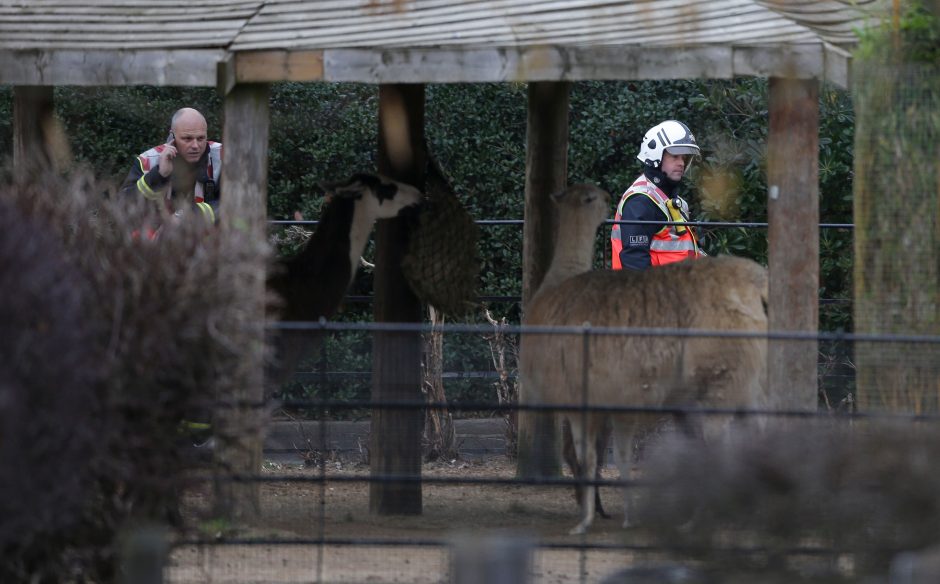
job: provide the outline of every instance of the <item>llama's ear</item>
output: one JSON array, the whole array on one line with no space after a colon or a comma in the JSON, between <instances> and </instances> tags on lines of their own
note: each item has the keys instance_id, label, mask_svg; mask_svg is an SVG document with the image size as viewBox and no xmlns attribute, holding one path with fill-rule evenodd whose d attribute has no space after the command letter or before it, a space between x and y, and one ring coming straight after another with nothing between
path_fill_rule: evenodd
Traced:
<instances>
[{"instance_id":1,"label":"llama's ear","mask_svg":"<svg viewBox=\"0 0 940 584\"><path fill-rule=\"evenodd\" d=\"M327 193L339 197L360 197L369 184L368 175L356 174L349 178L339 181L322 181L317 184Z\"/></svg>"},{"instance_id":2,"label":"llama's ear","mask_svg":"<svg viewBox=\"0 0 940 584\"><path fill-rule=\"evenodd\" d=\"M585 204L593 203L596 199L603 199L608 203L610 200L610 195L604 190L590 183L580 183L568 188L572 190L579 199L580 203Z\"/></svg>"},{"instance_id":3,"label":"llama's ear","mask_svg":"<svg viewBox=\"0 0 940 584\"><path fill-rule=\"evenodd\" d=\"M341 182L333 181L319 181L317 184L319 188L320 188L327 194L335 192L341 185L345 184L346 181Z\"/></svg>"}]
</instances>

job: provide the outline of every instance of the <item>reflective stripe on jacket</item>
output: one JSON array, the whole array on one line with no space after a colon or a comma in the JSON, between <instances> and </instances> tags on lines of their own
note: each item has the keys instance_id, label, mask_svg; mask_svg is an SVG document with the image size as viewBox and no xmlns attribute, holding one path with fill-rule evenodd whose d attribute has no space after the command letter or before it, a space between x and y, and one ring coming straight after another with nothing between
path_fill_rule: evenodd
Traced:
<instances>
[{"instance_id":1,"label":"reflective stripe on jacket","mask_svg":"<svg viewBox=\"0 0 940 584\"><path fill-rule=\"evenodd\" d=\"M665 225L654 234L650 242L649 252L652 266L659 266L705 255L698 248L697 240L691 228L681 225ZM636 195L645 195L663 212L666 222L682 223L688 220L664 192L649 181L645 175L641 175L626 191L619 202L615 216L615 221L621 221L623 207L627 200ZM615 223L611 232L612 269L622 269L620 254L623 248L620 225Z\"/></svg>"}]
</instances>

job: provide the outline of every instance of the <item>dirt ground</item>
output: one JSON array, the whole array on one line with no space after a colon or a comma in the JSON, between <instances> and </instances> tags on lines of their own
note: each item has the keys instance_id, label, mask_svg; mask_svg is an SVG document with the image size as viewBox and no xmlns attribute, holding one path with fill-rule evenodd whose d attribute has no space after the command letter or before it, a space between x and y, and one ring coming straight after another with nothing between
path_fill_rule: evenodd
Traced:
<instances>
[{"instance_id":1,"label":"dirt ground","mask_svg":"<svg viewBox=\"0 0 940 584\"><path fill-rule=\"evenodd\" d=\"M501 484L454 484L424 483L422 491L423 513L415 516L377 516L369 513L369 483L349 479L369 477L367 465L337 460L327 462L324 469L305 468L301 465L266 463L263 476L292 479L262 483L262 518L250 526L227 533L232 536L266 542L249 545L221 545L175 548L167 575L169 584L234 583L378 582L413 583L448 582L452 549L470 550L474 542L483 541L504 552L520 542L539 543L530 556L534 582L599 582L612 573L639 561L634 553L623 549L577 550L564 545L599 544L617 547L630 542L630 530L622 530L622 496L609 488L601 488L605 504L613 519L598 518L588 537L567 535L579 518L571 487ZM423 476L462 479L513 479L516 467L503 456L485 457L424 465ZM187 515L195 520L205 511L208 500L206 487L194 490L187 498ZM329 541L329 545L305 545L297 540L315 538ZM323 473L334 482L303 482L303 478L318 478ZM617 478L617 470L605 470L605 478ZM202 525L203 534L211 534L214 526ZM647 552L640 560L655 561Z\"/></svg>"}]
</instances>

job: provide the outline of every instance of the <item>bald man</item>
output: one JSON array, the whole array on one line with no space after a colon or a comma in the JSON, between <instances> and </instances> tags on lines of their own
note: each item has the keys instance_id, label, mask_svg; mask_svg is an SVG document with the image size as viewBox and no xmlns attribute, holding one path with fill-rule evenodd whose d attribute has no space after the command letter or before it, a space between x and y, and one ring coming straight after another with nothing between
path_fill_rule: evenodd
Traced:
<instances>
[{"instance_id":1,"label":"bald man","mask_svg":"<svg viewBox=\"0 0 940 584\"><path fill-rule=\"evenodd\" d=\"M135 196L141 195L147 199L162 202L168 212L175 213L189 204L202 213L212 223L216 223L219 198L219 179L221 175L222 143L207 141L207 122L200 112L192 108L182 108L173 114L170 125L170 132L165 144L158 145L138 155L120 190L124 195Z\"/></svg>"}]
</instances>

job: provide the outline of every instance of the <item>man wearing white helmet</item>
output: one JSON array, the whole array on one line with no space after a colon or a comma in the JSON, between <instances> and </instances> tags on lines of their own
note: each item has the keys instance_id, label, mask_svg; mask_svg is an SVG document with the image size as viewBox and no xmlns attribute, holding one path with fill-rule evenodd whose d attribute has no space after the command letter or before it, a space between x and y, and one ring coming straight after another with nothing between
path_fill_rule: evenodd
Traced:
<instances>
[{"instance_id":1,"label":"man wearing white helmet","mask_svg":"<svg viewBox=\"0 0 940 584\"><path fill-rule=\"evenodd\" d=\"M693 159L701 154L693 135L686 125L679 121L667 120L649 129L645 135L637 157L643 164L643 172L625 192L618 205L615 220L634 220L652 222L640 224L614 224L611 235L613 269L644 270L651 266L658 266L704 255L691 228L680 224L689 221L687 201L678 196L678 186Z\"/></svg>"}]
</instances>

